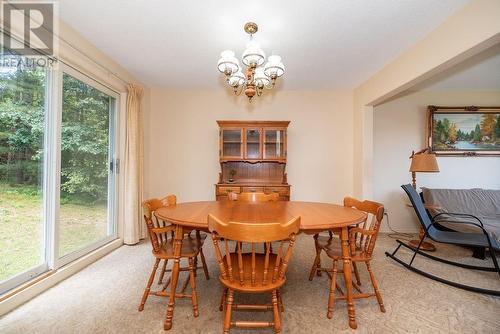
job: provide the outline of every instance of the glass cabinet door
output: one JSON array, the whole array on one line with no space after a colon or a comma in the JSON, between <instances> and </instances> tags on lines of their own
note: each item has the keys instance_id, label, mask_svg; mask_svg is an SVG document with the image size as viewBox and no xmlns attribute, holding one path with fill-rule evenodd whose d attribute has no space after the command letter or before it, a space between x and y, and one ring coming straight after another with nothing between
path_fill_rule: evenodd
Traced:
<instances>
[{"instance_id":1,"label":"glass cabinet door","mask_svg":"<svg viewBox=\"0 0 500 334\"><path fill-rule=\"evenodd\" d=\"M222 146L221 151L222 149L221 156L224 157L235 157L239 158L242 157L242 129L222 129Z\"/></svg>"},{"instance_id":2,"label":"glass cabinet door","mask_svg":"<svg viewBox=\"0 0 500 334\"><path fill-rule=\"evenodd\" d=\"M249 159L257 159L261 158L261 130L259 129L246 129L246 158Z\"/></svg>"},{"instance_id":3,"label":"glass cabinet door","mask_svg":"<svg viewBox=\"0 0 500 334\"><path fill-rule=\"evenodd\" d=\"M285 159L285 131L282 129L264 129L264 159Z\"/></svg>"}]
</instances>

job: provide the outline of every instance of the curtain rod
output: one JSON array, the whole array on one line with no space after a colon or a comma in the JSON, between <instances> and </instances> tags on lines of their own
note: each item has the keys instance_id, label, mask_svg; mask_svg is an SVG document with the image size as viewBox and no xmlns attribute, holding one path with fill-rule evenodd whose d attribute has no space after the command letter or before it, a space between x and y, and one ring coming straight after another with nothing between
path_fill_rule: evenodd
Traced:
<instances>
[{"instance_id":1,"label":"curtain rod","mask_svg":"<svg viewBox=\"0 0 500 334\"><path fill-rule=\"evenodd\" d=\"M121 77L121 76L114 72L109 70L108 68L97 61L83 51L76 47L72 44L61 37L57 35L54 34L59 40L64 42L65 43L70 47L98 66L104 70L109 75L111 75L115 77L120 80L120 81L126 85L130 84L131 83ZM63 60L61 60L64 63L69 66L72 66ZM58 57L55 58L59 60L60 60Z\"/></svg>"},{"instance_id":2,"label":"curtain rod","mask_svg":"<svg viewBox=\"0 0 500 334\"><path fill-rule=\"evenodd\" d=\"M39 50L35 50L39 55L46 57L54 61L62 63L67 66L84 75L91 78L96 81L114 91L117 91L107 84L96 79L91 77L81 69L70 63L58 57L51 55L45 53ZM78 52L83 55L95 64L105 70L108 75L112 75L126 85L130 84L118 75L110 71L102 65L97 62L90 57L85 54L77 49L74 49ZM28 47L30 47L24 41L20 39L15 36L10 34L10 32L4 29L0 28L0 32L6 37L6 35L11 38Z\"/></svg>"}]
</instances>

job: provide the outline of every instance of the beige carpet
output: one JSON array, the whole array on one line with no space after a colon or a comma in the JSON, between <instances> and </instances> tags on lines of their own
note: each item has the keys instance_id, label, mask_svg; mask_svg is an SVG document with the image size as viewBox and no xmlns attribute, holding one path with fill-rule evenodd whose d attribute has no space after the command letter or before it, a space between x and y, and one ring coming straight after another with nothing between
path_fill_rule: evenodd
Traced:
<instances>
[{"instance_id":1,"label":"beige carpet","mask_svg":"<svg viewBox=\"0 0 500 334\"><path fill-rule=\"evenodd\" d=\"M384 256L384 251L394 249L395 241L383 235L379 240L373 265L381 288L387 310L385 314L380 312L375 299L359 300L355 302L358 331L348 329L345 303L340 301L336 304L334 318L330 320L326 318L328 287L326 276L315 278L311 283L307 278L313 255L313 239L301 234L293 255L286 285L282 292L285 308L283 315L283 333L391 333L500 333L500 299L452 288L412 273ZM59 333L164 333L163 324L167 302L165 298L150 296L143 312L138 312L137 307L153 261L148 242L135 246L124 246L37 297L0 319L0 333ZM211 277L207 282L201 272L197 279L200 314L199 318L193 318L190 300L177 301L171 333L222 333L222 318L218 308L221 290L217 277L218 269L214 260L212 243L207 238L206 251ZM417 257L416 265L448 278L500 290L500 280L495 273L474 272L439 264ZM452 246L438 245L438 253L452 253L456 259L467 258L471 251ZM236 312L238 318L269 318L269 314ZM365 267L361 270L363 287L370 287ZM273 330L254 330L250 333L269 333ZM251 331L234 329L233 333L246 333ZM474 261L491 265L489 261ZM237 295L237 300L244 298Z\"/></svg>"}]
</instances>

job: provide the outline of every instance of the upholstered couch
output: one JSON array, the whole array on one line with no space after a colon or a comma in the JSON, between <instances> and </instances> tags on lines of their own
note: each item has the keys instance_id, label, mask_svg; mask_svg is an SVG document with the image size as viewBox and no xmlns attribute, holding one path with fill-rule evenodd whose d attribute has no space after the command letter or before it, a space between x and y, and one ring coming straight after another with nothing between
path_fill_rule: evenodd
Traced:
<instances>
[{"instance_id":1,"label":"upholstered couch","mask_svg":"<svg viewBox=\"0 0 500 334\"><path fill-rule=\"evenodd\" d=\"M486 230L495 238L500 242L500 190L472 189L436 189L422 188L424 202L433 206L437 206L437 208L428 210L432 216L442 212L448 212L470 214L478 217L482 222ZM446 228L461 232L480 232L482 231L470 225L446 223L446 215L443 219L438 220L439 224ZM460 218L463 220L475 221L475 220ZM457 217L452 217L455 222Z\"/></svg>"}]
</instances>

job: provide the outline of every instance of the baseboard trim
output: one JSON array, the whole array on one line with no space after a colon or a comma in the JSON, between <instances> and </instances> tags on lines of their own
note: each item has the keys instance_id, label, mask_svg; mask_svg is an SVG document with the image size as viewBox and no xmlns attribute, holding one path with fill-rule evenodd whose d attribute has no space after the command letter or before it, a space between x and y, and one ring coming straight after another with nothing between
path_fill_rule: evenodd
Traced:
<instances>
[{"instance_id":1,"label":"baseboard trim","mask_svg":"<svg viewBox=\"0 0 500 334\"><path fill-rule=\"evenodd\" d=\"M123 245L123 239L117 239L105 245L74 261L56 270L53 270L43 274L35 278L31 281L3 296L0 302L0 316L1 316L9 312L60 282L83 269L84 268Z\"/></svg>"}]
</instances>

